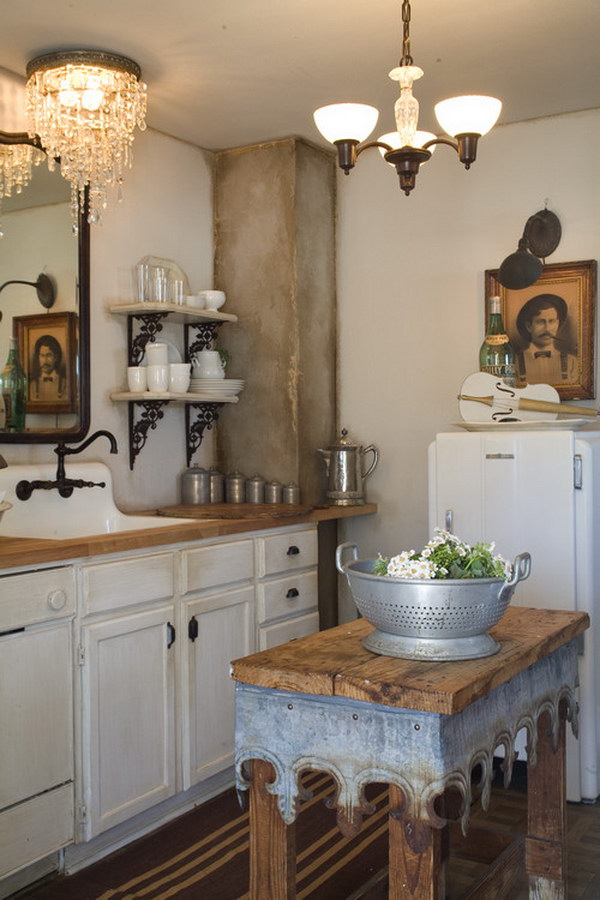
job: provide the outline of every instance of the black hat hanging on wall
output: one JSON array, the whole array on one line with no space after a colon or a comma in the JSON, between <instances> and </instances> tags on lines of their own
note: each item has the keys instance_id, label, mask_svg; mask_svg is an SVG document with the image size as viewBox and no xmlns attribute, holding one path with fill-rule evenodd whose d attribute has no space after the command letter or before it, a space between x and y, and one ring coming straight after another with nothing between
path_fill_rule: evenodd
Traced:
<instances>
[{"instance_id":1,"label":"black hat hanging on wall","mask_svg":"<svg viewBox=\"0 0 600 900\"><path fill-rule=\"evenodd\" d=\"M508 256L501 264L498 271L498 281L506 288L513 290L519 290L534 284L541 275L546 255L550 255L557 247L561 238L561 225L557 215L545 208L530 216L527 221L516 251Z\"/></svg>"}]
</instances>

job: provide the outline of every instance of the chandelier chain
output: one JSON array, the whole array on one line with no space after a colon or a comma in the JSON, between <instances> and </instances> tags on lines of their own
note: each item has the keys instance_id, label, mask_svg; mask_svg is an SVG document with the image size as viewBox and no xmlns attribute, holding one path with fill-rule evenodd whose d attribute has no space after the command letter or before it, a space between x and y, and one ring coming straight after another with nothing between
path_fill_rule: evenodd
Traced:
<instances>
[{"instance_id":1,"label":"chandelier chain","mask_svg":"<svg viewBox=\"0 0 600 900\"><path fill-rule=\"evenodd\" d=\"M409 0L403 0L402 5L403 36L402 49L402 57L400 61L400 66L409 66L413 65L413 59L410 52L410 29L411 9Z\"/></svg>"}]
</instances>

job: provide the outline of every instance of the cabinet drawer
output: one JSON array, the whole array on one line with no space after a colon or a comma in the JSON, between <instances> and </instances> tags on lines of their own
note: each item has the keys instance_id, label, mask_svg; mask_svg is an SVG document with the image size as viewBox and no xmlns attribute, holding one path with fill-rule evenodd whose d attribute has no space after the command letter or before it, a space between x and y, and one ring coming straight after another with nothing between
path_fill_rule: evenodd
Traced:
<instances>
[{"instance_id":1,"label":"cabinet drawer","mask_svg":"<svg viewBox=\"0 0 600 900\"><path fill-rule=\"evenodd\" d=\"M0 814L0 830L2 837L0 844L0 877L6 875L38 860L72 843L74 831L74 804L72 783L40 795L26 802L13 807Z\"/></svg>"},{"instance_id":2,"label":"cabinet drawer","mask_svg":"<svg viewBox=\"0 0 600 900\"><path fill-rule=\"evenodd\" d=\"M261 623L270 620L298 614L316 608L318 604L318 579L316 570L306 573L296 574L261 584L258 588L258 622Z\"/></svg>"},{"instance_id":3,"label":"cabinet drawer","mask_svg":"<svg viewBox=\"0 0 600 900\"><path fill-rule=\"evenodd\" d=\"M291 531L287 533L258 538L259 577L263 577L272 574L285 572L316 565L318 561L318 553L317 532L316 528L302 531Z\"/></svg>"},{"instance_id":4,"label":"cabinet drawer","mask_svg":"<svg viewBox=\"0 0 600 900\"><path fill-rule=\"evenodd\" d=\"M319 627L319 615L316 611L312 613L276 624L259 628L259 650L267 650L280 644L306 636L318 631Z\"/></svg>"},{"instance_id":5,"label":"cabinet drawer","mask_svg":"<svg viewBox=\"0 0 600 900\"><path fill-rule=\"evenodd\" d=\"M204 589L235 582L252 579L254 574L253 544L251 540L215 544L183 552L183 593Z\"/></svg>"},{"instance_id":6,"label":"cabinet drawer","mask_svg":"<svg viewBox=\"0 0 600 900\"><path fill-rule=\"evenodd\" d=\"M70 615L75 612L75 598L74 573L72 567L63 567L2 577L0 579L0 632Z\"/></svg>"},{"instance_id":7,"label":"cabinet drawer","mask_svg":"<svg viewBox=\"0 0 600 900\"><path fill-rule=\"evenodd\" d=\"M174 556L168 552L154 555L88 566L83 569L83 613L88 614L171 598L175 592Z\"/></svg>"}]
</instances>

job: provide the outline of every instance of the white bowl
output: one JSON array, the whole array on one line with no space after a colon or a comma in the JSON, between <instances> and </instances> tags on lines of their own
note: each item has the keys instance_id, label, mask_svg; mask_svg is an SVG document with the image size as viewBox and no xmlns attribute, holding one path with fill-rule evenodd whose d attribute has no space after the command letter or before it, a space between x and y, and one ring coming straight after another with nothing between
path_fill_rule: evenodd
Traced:
<instances>
[{"instance_id":1,"label":"white bowl","mask_svg":"<svg viewBox=\"0 0 600 900\"><path fill-rule=\"evenodd\" d=\"M204 297L200 294L194 294L190 295L185 295L185 304L188 306L201 309L205 307L205 302Z\"/></svg>"},{"instance_id":2,"label":"white bowl","mask_svg":"<svg viewBox=\"0 0 600 900\"><path fill-rule=\"evenodd\" d=\"M203 298L204 305L206 309L215 311L224 305L226 298L225 292L216 290L208 290L199 292L199 296Z\"/></svg>"}]
</instances>

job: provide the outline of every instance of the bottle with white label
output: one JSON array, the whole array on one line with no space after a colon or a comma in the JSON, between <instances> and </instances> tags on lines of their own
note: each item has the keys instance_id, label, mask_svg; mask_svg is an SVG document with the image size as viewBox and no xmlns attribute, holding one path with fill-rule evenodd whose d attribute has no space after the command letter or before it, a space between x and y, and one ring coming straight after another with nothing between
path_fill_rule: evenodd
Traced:
<instances>
[{"instance_id":1,"label":"bottle with white label","mask_svg":"<svg viewBox=\"0 0 600 900\"><path fill-rule=\"evenodd\" d=\"M479 357L480 370L501 379L505 383L516 388L517 383L516 362L516 353L505 330L500 307L500 299L497 295L489 298L489 317L485 338L481 346Z\"/></svg>"}]
</instances>

